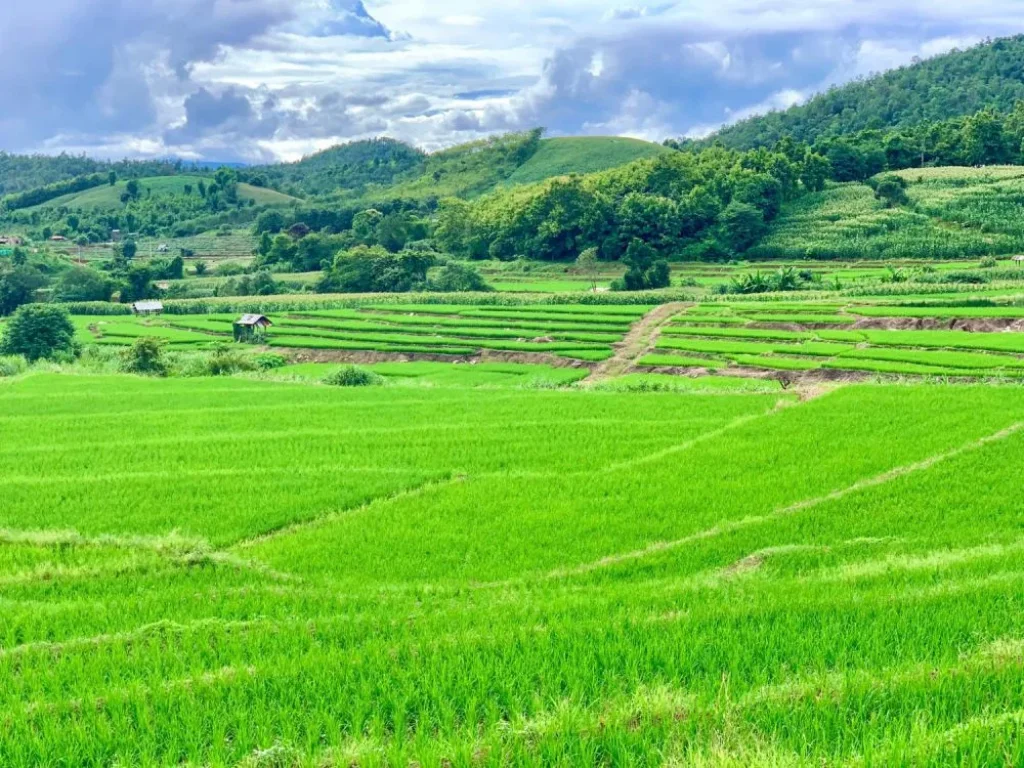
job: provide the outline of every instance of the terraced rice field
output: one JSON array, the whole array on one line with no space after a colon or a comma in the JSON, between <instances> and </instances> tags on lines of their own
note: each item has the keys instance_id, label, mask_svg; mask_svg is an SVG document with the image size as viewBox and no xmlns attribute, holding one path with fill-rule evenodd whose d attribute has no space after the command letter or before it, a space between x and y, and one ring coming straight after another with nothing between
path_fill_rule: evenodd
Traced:
<instances>
[{"instance_id":1,"label":"terraced rice field","mask_svg":"<svg viewBox=\"0 0 1024 768\"><path fill-rule=\"evenodd\" d=\"M701 368L718 371L736 367L784 371L833 371L922 376L993 378L1024 378L1024 335L1010 325L1000 330L976 331L968 324L957 329L935 328L887 329L878 319L896 321L911 319L943 321L970 321L1013 322L1021 310L1015 307L927 307L824 304L724 303L692 306L662 328L653 351L639 360L641 368Z\"/></svg>"},{"instance_id":2,"label":"terraced rice field","mask_svg":"<svg viewBox=\"0 0 1024 768\"><path fill-rule=\"evenodd\" d=\"M372 351L417 354L447 355L455 358L476 355L483 351L547 354L565 358L596 361L612 356L612 347L651 307L641 306L529 305L525 306L391 305L332 310L316 310L270 315L274 324L265 342L271 347L294 350ZM205 314L201 315L166 315L153 319L76 317L80 340L86 343L125 344L142 335L159 336L174 345L207 346L229 340L236 315Z\"/></svg>"},{"instance_id":3,"label":"terraced rice field","mask_svg":"<svg viewBox=\"0 0 1024 768\"><path fill-rule=\"evenodd\" d=\"M1024 568L1018 459L1024 448L1024 392L1017 387L850 385L802 402L786 393L653 393L428 387L344 389L237 379L148 379L39 373L0 382L0 602L0 766L26 766L741 765L1015 765L1024 761Z\"/></svg>"}]
</instances>

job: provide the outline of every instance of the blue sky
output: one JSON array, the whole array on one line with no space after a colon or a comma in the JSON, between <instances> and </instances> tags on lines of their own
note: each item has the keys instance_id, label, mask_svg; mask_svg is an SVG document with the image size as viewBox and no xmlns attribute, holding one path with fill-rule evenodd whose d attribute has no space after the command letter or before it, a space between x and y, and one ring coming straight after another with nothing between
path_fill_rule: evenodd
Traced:
<instances>
[{"instance_id":1,"label":"blue sky","mask_svg":"<svg viewBox=\"0 0 1024 768\"><path fill-rule=\"evenodd\" d=\"M5 9L0 18L0 90L7 106L0 116L0 148L10 151L81 152L103 157L154 156L253 161L296 158L342 141L386 134L431 149L498 132L545 125L551 134L618 134L658 140L671 136L700 135L745 116L798 103L825 87L993 37L1024 32L1021 0L975 0L965 3L858 0L691 0L642 3L565 0L543 3L508 0L67 0L36 0Z\"/></svg>"}]
</instances>

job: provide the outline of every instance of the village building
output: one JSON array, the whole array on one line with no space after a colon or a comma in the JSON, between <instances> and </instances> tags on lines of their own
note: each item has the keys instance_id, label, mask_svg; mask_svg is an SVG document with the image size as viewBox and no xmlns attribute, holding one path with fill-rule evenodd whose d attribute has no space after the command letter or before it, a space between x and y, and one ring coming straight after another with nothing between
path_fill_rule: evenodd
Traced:
<instances>
[{"instance_id":1,"label":"village building","mask_svg":"<svg viewBox=\"0 0 1024 768\"><path fill-rule=\"evenodd\" d=\"M133 303L132 307L135 314L140 316L155 315L161 314L164 310L163 302L149 300L147 301L138 301Z\"/></svg>"},{"instance_id":2,"label":"village building","mask_svg":"<svg viewBox=\"0 0 1024 768\"><path fill-rule=\"evenodd\" d=\"M12 235L0 235L0 247L17 247L22 246L24 241L20 236Z\"/></svg>"},{"instance_id":3,"label":"village building","mask_svg":"<svg viewBox=\"0 0 1024 768\"><path fill-rule=\"evenodd\" d=\"M265 339L267 329L274 324L265 316L260 314L246 314L233 324L233 335L236 342L247 343L262 343Z\"/></svg>"}]
</instances>

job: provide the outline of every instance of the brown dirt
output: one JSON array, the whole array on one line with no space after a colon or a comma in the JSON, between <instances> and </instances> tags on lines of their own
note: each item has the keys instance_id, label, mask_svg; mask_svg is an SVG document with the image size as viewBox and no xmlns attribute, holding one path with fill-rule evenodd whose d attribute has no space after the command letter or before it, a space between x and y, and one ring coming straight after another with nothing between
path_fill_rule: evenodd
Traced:
<instances>
[{"instance_id":1,"label":"brown dirt","mask_svg":"<svg viewBox=\"0 0 1024 768\"><path fill-rule=\"evenodd\" d=\"M863 318L851 326L843 326L857 330L957 330L967 332L1024 332L1024 319L1018 318L927 318L881 317L879 318Z\"/></svg>"},{"instance_id":2,"label":"brown dirt","mask_svg":"<svg viewBox=\"0 0 1024 768\"><path fill-rule=\"evenodd\" d=\"M734 576L756 571L763 565L766 559L764 554L757 553L748 556L726 567L722 570L722 574L726 576Z\"/></svg>"},{"instance_id":3,"label":"brown dirt","mask_svg":"<svg viewBox=\"0 0 1024 768\"><path fill-rule=\"evenodd\" d=\"M622 341L612 345L615 351L614 356L598 364L583 384L591 385L610 378L623 375L634 368L637 360L652 349L662 327L692 304L683 302L670 302L657 307L645 315L633 325Z\"/></svg>"}]
</instances>

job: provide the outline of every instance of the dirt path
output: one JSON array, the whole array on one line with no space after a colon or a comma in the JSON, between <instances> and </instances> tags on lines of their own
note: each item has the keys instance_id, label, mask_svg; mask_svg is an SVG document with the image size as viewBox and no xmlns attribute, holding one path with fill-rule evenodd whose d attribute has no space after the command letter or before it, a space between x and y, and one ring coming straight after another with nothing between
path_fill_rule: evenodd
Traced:
<instances>
[{"instance_id":1,"label":"dirt path","mask_svg":"<svg viewBox=\"0 0 1024 768\"><path fill-rule=\"evenodd\" d=\"M635 323L622 341L615 345L615 354L595 367L590 375L583 383L588 386L610 378L623 375L633 368L637 360L652 349L661 328L691 304L682 302L673 302L658 306Z\"/></svg>"}]
</instances>

